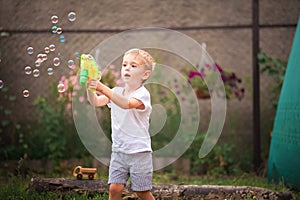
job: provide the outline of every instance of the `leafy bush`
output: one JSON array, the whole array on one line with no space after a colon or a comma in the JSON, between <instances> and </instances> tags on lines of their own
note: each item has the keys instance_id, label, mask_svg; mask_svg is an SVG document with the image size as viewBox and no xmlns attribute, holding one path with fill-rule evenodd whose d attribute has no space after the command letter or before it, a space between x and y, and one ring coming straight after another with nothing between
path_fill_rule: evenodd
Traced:
<instances>
[{"instance_id":1,"label":"leafy bush","mask_svg":"<svg viewBox=\"0 0 300 200\"><path fill-rule=\"evenodd\" d=\"M1 147L0 156L3 160L14 158L18 159L23 156L25 151L28 149L28 145L26 141L26 135L25 133L27 128L25 124L24 125L16 121L14 117L13 112L9 107L5 107L2 105L0 105L0 116L1 120L0 127L0 143ZM15 106L16 96L8 89L10 88L6 86L0 89L0 100L8 102L12 105Z\"/></svg>"},{"instance_id":2,"label":"leafy bush","mask_svg":"<svg viewBox=\"0 0 300 200\"><path fill-rule=\"evenodd\" d=\"M183 155L190 158L191 162L191 170L193 174L197 174L202 175L207 174L216 176L221 175L233 175L237 174L240 170L237 159L237 155L235 155L235 145L232 143L226 143L220 144L215 146L212 150L206 157L202 158L198 158L199 148L204 140L205 134L198 133L196 136L194 141L188 151Z\"/></svg>"},{"instance_id":3,"label":"leafy bush","mask_svg":"<svg viewBox=\"0 0 300 200\"><path fill-rule=\"evenodd\" d=\"M274 79L273 86L272 84L273 89L272 91L273 95L272 102L275 109L276 109L278 102L280 94L281 89L283 84L285 74L287 65L287 62L280 59L274 58L270 56L269 56L261 50L258 54L258 59L259 65L261 69L261 73L266 73Z\"/></svg>"}]
</instances>

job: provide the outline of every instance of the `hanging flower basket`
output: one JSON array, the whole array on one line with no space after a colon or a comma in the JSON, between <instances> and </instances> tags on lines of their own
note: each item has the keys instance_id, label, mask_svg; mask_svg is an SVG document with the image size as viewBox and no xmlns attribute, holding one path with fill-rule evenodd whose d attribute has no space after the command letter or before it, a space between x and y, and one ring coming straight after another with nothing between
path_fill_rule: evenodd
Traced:
<instances>
[{"instance_id":1,"label":"hanging flower basket","mask_svg":"<svg viewBox=\"0 0 300 200\"><path fill-rule=\"evenodd\" d=\"M204 80L205 76L209 81L209 77L206 77L211 71L210 70L218 71L219 72L225 88L226 96L227 99L231 99L238 98L236 99L241 100L243 99L245 94L245 90L242 86L242 79L236 76L235 72L230 72L221 68L222 67L217 64L216 63L212 65L207 64L202 68L199 71L195 70L191 70L186 72L188 79L189 82L195 91L196 95L197 95L198 99L206 99L210 98L210 92L215 92L219 93L216 91L209 91L207 86Z\"/></svg>"}]
</instances>

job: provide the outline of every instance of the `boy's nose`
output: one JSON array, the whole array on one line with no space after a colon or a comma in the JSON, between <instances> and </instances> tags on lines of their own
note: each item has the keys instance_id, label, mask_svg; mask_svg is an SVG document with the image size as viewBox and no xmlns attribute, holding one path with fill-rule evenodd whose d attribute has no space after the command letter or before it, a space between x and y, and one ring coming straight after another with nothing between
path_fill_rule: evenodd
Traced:
<instances>
[{"instance_id":1,"label":"boy's nose","mask_svg":"<svg viewBox=\"0 0 300 200\"><path fill-rule=\"evenodd\" d=\"M127 65L125 68L126 71L129 71L130 69L130 65Z\"/></svg>"}]
</instances>

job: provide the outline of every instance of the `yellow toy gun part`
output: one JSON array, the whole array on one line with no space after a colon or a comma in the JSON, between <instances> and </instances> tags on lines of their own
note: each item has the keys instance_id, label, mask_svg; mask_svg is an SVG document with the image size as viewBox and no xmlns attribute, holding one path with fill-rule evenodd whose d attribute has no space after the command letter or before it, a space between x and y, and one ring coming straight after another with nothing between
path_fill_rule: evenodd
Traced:
<instances>
[{"instance_id":1,"label":"yellow toy gun part","mask_svg":"<svg viewBox=\"0 0 300 200\"><path fill-rule=\"evenodd\" d=\"M91 79L101 79L101 73L98 68L98 66L95 59L89 54L82 54L80 58L80 69L81 67L80 74L79 82L82 86L86 85L87 81ZM96 92L96 91L92 89L88 89L91 90L89 91Z\"/></svg>"}]
</instances>

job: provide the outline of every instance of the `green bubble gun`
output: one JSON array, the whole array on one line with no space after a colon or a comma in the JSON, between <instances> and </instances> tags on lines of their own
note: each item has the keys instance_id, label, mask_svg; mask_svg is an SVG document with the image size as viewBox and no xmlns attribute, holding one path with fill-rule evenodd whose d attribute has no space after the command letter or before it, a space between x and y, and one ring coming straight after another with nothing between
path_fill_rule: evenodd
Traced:
<instances>
[{"instance_id":1,"label":"green bubble gun","mask_svg":"<svg viewBox=\"0 0 300 200\"><path fill-rule=\"evenodd\" d=\"M82 54L80 58L80 69L81 67L80 73L79 82L81 86L84 86L89 79L100 79L101 77L101 73L98 68L98 66L95 59L89 54ZM96 92L96 91L92 89L88 89L91 90L89 91Z\"/></svg>"}]
</instances>

